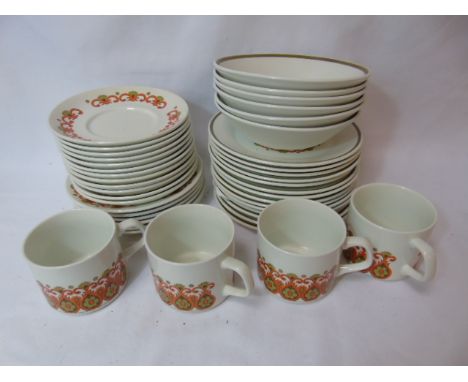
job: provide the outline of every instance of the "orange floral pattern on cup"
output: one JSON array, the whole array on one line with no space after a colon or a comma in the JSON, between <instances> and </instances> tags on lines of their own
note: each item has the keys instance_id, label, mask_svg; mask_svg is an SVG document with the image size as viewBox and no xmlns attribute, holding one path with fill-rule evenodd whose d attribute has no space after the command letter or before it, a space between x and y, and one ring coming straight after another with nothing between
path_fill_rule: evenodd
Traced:
<instances>
[{"instance_id":1,"label":"orange floral pattern on cup","mask_svg":"<svg viewBox=\"0 0 468 382\"><path fill-rule=\"evenodd\" d=\"M156 288L159 295L163 302L169 305L172 305L179 310L188 311L195 309L203 310L209 308L214 305L216 299L211 290L216 284L212 282L203 282L196 286L192 284L188 286L181 284L172 284L168 281L164 281L160 276L153 275Z\"/></svg>"},{"instance_id":2,"label":"orange floral pattern on cup","mask_svg":"<svg viewBox=\"0 0 468 382\"><path fill-rule=\"evenodd\" d=\"M99 278L97 276L92 282L83 282L77 287L70 286L66 288L62 287L52 287L42 284L38 281L40 287L47 300L52 307L66 313L80 313L94 310L115 299L125 285L127 280L125 263L120 256L117 261L112 264L111 268L105 270Z\"/></svg>"},{"instance_id":3,"label":"orange floral pattern on cup","mask_svg":"<svg viewBox=\"0 0 468 382\"><path fill-rule=\"evenodd\" d=\"M296 301L300 300L308 302L313 301L326 294L332 285L335 275L335 266L330 270L326 271L322 274L316 274L311 276L303 275L299 276L292 273L285 273L280 269L276 269L274 265L266 262L264 258L258 250L257 263L257 267L258 275L260 279L271 293L276 294L289 301Z\"/></svg>"},{"instance_id":4,"label":"orange floral pattern on cup","mask_svg":"<svg viewBox=\"0 0 468 382\"><path fill-rule=\"evenodd\" d=\"M381 279L389 279L392 275L391 263L397 260L397 257L389 252L385 251L383 252L379 252L375 251L373 254L373 263L371 267L362 271L364 273L370 273L374 278ZM366 260L367 256L366 250L361 247L352 247L344 250L343 254L346 260L351 263L358 263Z\"/></svg>"}]
</instances>

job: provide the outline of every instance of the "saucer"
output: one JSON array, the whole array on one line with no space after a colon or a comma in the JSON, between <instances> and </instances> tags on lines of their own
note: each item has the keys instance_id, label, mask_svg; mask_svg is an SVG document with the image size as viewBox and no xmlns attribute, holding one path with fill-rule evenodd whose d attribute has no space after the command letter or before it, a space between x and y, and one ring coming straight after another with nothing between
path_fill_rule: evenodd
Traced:
<instances>
[{"instance_id":1,"label":"saucer","mask_svg":"<svg viewBox=\"0 0 468 382\"><path fill-rule=\"evenodd\" d=\"M49 119L50 125L53 131L60 139L85 146L116 145L125 145L143 142L162 136L187 120L188 114L188 107L185 101L177 95L166 90L137 86L113 87L97 89L76 95L60 103L52 112Z\"/></svg>"}]
</instances>

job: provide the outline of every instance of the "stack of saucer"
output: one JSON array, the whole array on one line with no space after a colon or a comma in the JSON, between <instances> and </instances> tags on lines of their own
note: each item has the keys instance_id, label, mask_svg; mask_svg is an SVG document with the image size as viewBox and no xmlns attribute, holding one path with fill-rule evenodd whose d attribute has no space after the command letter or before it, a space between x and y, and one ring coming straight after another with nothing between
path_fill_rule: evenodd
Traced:
<instances>
[{"instance_id":1,"label":"stack of saucer","mask_svg":"<svg viewBox=\"0 0 468 382\"><path fill-rule=\"evenodd\" d=\"M361 143L361 133L354 122L362 105L368 73L367 69L359 65L333 59L309 56L266 54L224 57L215 62L215 102L221 114L214 116L210 124L210 151L213 177L219 204L236 220L247 227L255 228L258 215L268 205L275 201L289 197L302 197L320 201L330 206L343 216L347 213L349 198L357 177Z\"/></svg>"},{"instance_id":2,"label":"stack of saucer","mask_svg":"<svg viewBox=\"0 0 468 382\"><path fill-rule=\"evenodd\" d=\"M116 87L95 90L80 94L63 102L51 113L50 124L57 138L69 176L66 189L78 206L99 208L109 212L118 222L128 218L136 218L145 224L160 212L174 205L197 202L202 196L205 189L201 162L193 143L188 107L183 98L165 90L143 87Z\"/></svg>"}]
</instances>

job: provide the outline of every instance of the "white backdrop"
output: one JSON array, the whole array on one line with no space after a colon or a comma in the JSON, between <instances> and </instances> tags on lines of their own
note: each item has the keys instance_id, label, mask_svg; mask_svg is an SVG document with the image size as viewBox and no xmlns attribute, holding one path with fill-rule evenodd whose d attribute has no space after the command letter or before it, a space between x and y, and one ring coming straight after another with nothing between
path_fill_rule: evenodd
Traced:
<instances>
[{"instance_id":1,"label":"white backdrop","mask_svg":"<svg viewBox=\"0 0 468 382\"><path fill-rule=\"evenodd\" d=\"M0 328L0 364L398 364L468 364L468 275L468 205L465 198L468 193L468 17L39 17L1 17L0 22L0 207L0 237L2 245ZM207 122L215 111L211 78L212 60L219 56L253 52L289 52L331 56L358 62L371 68L366 104L358 121L365 137L360 183L383 181L402 184L424 193L437 206L440 218L431 239L438 256L438 273L431 283L423 285L408 280L392 283L379 282L359 273L344 277L326 299L313 305L292 306L270 297L257 280L254 295L247 299L230 299L213 311L192 315L171 311L156 296L144 253L137 254L130 265L130 283L121 297L108 308L88 316L76 318L59 314L48 307L21 256L21 243L28 231L42 219L73 206L64 189L65 170L47 122L48 113L60 100L84 90L116 84L141 84L173 90L189 101L197 145L207 167ZM237 225L236 256L255 268L255 234ZM204 202L216 205L210 191Z\"/></svg>"}]
</instances>

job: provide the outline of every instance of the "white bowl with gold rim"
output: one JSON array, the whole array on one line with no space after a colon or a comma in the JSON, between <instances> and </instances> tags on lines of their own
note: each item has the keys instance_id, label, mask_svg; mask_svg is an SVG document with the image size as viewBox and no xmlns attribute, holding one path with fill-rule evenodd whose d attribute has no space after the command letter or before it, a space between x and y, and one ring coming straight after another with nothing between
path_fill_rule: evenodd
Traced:
<instances>
[{"instance_id":1,"label":"white bowl with gold rim","mask_svg":"<svg viewBox=\"0 0 468 382\"><path fill-rule=\"evenodd\" d=\"M366 81L369 75L369 70L363 66L351 62L325 57L301 55L271 53L273 54L257 54L230 56L220 58L214 62L215 68L223 77L233 81L256 86L264 86L282 89L307 90L341 89L358 85Z\"/></svg>"},{"instance_id":2,"label":"white bowl with gold rim","mask_svg":"<svg viewBox=\"0 0 468 382\"><path fill-rule=\"evenodd\" d=\"M261 147L267 150L272 150L280 152L293 152L310 151L322 143L328 140L348 126L354 121L354 117L338 124L320 128L289 128L262 124L244 120L223 110L222 114L220 113L214 116L212 120L212 124L225 124L229 125L234 129L243 134L257 146Z\"/></svg>"},{"instance_id":3,"label":"white bowl with gold rim","mask_svg":"<svg viewBox=\"0 0 468 382\"><path fill-rule=\"evenodd\" d=\"M362 97L352 102L339 105L306 106L288 105L282 105L259 102L248 100L234 96L225 92L220 89L215 89L218 95L218 99L222 101L226 105L235 109L249 113L259 114L260 115L274 117L296 117L303 117L326 116L344 112L351 110L358 111L364 101Z\"/></svg>"}]
</instances>

